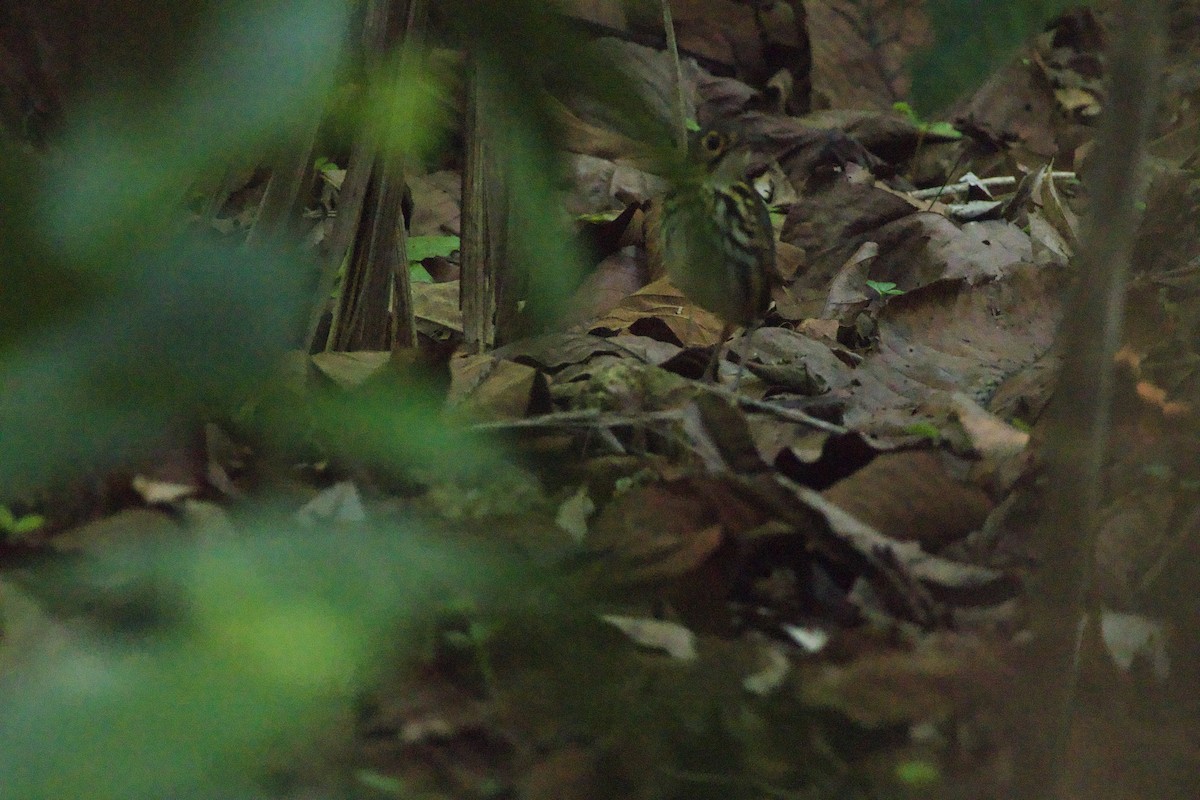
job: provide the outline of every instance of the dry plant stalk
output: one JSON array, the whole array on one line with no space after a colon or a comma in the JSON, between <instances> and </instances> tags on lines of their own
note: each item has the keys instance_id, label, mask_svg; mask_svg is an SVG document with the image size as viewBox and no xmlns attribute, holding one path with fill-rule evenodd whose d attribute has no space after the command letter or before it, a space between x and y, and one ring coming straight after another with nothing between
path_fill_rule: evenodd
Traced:
<instances>
[{"instance_id":1,"label":"dry plant stalk","mask_svg":"<svg viewBox=\"0 0 1200 800\"><path fill-rule=\"evenodd\" d=\"M489 77L472 58L465 116L466 150L462 182L461 241L462 275L460 286L460 299L463 316L464 344L469 352L481 353L495 345L497 303L493 269L503 260L504 238L503 212L505 186L495 152L495 133L488 130Z\"/></svg>"},{"instance_id":2,"label":"dry plant stalk","mask_svg":"<svg viewBox=\"0 0 1200 800\"><path fill-rule=\"evenodd\" d=\"M416 341L401 207L405 192L405 167L403 153L389 153L378 132L368 125L360 132L353 148L338 201L338 216L333 231L318 253L321 264L319 304L309 322L309 340L317 333L326 298L331 294L339 267L346 261L346 270L337 310L328 341L314 343L317 348L344 351L415 347ZM380 74L391 56L400 53L398 68L403 71L416 70L413 54L419 51L426 6L425 0L370 0L365 11L363 43L366 64L373 73ZM403 51L390 32L399 28L410 47ZM394 299L394 312L388 309ZM402 18L403 26L394 24Z\"/></svg>"},{"instance_id":3,"label":"dry plant stalk","mask_svg":"<svg viewBox=\"0 0 1200 800\"><path fill-rule=\"evenodd\" d=\"M1163 3L1120 2L1121 27L1110 59L1110 100L1098 135L1095 167L1089 188L1093 206L1078 258L1079 285L1060 332L1064 361L1055 398L1048 409L1045 460L1045 503L1038 530L1038 545L1045 556L1029 592L1032 634L1020 690L1021 719L1014 773L1014 798L1037 800L1060 797L1065 749L1074 709L1080 635L1090 600L1096 521L1111 420L1114 391L1114 359L1122 329L1126 284L1138 218L1134 201L1141 189L1141 168L1154 109L1165 31Z\"/></svg>"}]
</instances>

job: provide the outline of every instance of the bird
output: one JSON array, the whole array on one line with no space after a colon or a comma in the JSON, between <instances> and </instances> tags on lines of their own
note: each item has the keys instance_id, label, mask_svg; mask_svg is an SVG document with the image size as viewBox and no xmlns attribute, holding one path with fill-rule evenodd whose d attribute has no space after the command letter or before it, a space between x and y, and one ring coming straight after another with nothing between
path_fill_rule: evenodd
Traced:
<instances>
[{"instance_id":1,"label":"bird","mask_svg":"<svg viewBox=\"0 0 1200 800\"><path fill-rule=\"evenodd\" d=\"M726 324L705 379L715 379L721 346L737 326L751 330L764 319L771 303L771 287L778 282L774 236L767 204L746 178L751 153L741 146L737 131L725 124L702 130L689 147L690 168L680 171L662 200L657 227L662 262L671 283L692 302L719 317Z\"/></svg>"}]
</instances>

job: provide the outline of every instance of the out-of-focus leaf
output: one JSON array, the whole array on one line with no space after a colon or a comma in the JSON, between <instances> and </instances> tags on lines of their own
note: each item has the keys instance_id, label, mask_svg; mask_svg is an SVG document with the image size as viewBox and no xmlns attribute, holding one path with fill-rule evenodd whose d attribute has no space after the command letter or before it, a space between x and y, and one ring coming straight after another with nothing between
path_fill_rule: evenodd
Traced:
<instances>
[{"instance_id":1,"label":"out-of-focus leaf","mask_svg":"<svg viewBox=\"0 0 1200 800\"><path fill-rule=\"evenodd\" d=\"M18 537L30 534L42 527L45 523L45 519L42 515L34 514L29 514L16 519L8 529L11 534Z\"/></svg>"},{"instance_id":2,"label":"out-of-focus leaf","mask_svg":"<svg viewBox=\"0 0 1200 800\"><path fill-rule=\"evenodd\" d=\"M422 67L424 59L415 57L414 52L402 51L398 56L379 69L384 73L373 84L377 88L366 97L362 117L367 124L374 127L384 147L394 153L404 153L417 160L427 157L452 125L448 112L452 104L443 99L450 89L432 72Z\"/></svg>"},{"instance_id":3,"label":"out-of-focus leaf","mask_svg":"<svg viewBox=\"0 0 1200 800\"><path fill-rule=\"evenodd\" d=\"M934 45L914 60L912 97L914 106L925 116L947 105L978 84L1014 53L1019 46L1057 14L1077 3L1070 0L1004 0L982 3L977 0L932 0L926 5L935 30Z\"/></svg>"},{"instance_id":4,"label":"out-of-focus leaf","mask_svg":"<svg viewBox=\"0 0 1200 800\"><path fill-rule=\"evenodd\" d=\"M171 629L156 637L100 639L79 629L63 628L44 647L27 640L24 653L9 653L0 676L0 796L8 798L84 797L105 800L175 797L253 797L268 756L301 745L316 727L347 708L378 654L375 642L389 640L401 616L411 620L449 585L459 591L478 591L493 565L460 549L422 539L415 532L379 531L304 532L263 521L246 532L245 543L215 547L176 546L109 555L115 569L154 585L183 611Z\"/></svg>"},{"instance_id":5,"label":"out-of-focus leaf","mask_svg":"<svg viewBox=\"0 0 1200 800\"><path fill-rule=\"evenodd\" d=\"M236 396L262 377L298 335L306 296L306 263L300 255L234 248L184 235L170 243L131 256L116 288L84 315L45 331L36 342L0 360L0 441L4 441L5 457L0 464L0 492L17 484L42 485L74 470L103 467L130 457L158 437L171 419L195 412L201 402Z\"/></svg>"},{"instance_id":6,"label":"out-of-focus leaf","mask_svg":"<svg viewBox=\"0 0 1200 800\"><path fill-rule=\"evenodd\" d=\"M272 0L266 3L222 4L199 41L175 45L188 55L172 69L135 77L140 85L102 93L73 111L56 157L44 171L9 166L0 177L0 246L6 253L0 289L0 359L0 438L5 446L0 492L19 484L41 486L74 470L101 468L128 458L177 418L192 415L200 402L244 390L299 333L311 270L299 255L263 248L247 253L178 235L181 203L195 177L240 153L257 151L283 136L322 98L334 72L345 30L347 5L309 0ZM167 15L164 30L181 34L205 16L180 14Z\"/></svg>"},{"instance_id":7,"label":"out-of-focus leaf","mask_svg":"<svg viewBox=\"0 0 1200 800\"><path fill-rule=\"evenodd\" d=\"M313 407L318 427L328 439L351 453L354 458L396 470L418 467L424 470L460 470L470 467L484 474L497 466L490 456L496 452L494 445L482 438L469 436L442 422L440 397L433 389L414 381L398 387L372 387L350 398L317 399Z\"/></svg>"},{"instance_id":8,"label":"out-of-focus leaf","mask_svg":"<svg viewBox=\"0 0 1200 800\"><path fill-rule=\"evenodd\" d=\"M63 158L44 187L37 218L45 222L45 237L64 254L76 257L128 246L130 237L153 240L168 224L196 173L217 166L236 153L265 146L288 132L329 91L345 29L347 5L319 0L272 0L268 2L231 4L184 61L169 102L147 106L144 96L104 97L105 107L94 106L63 140ZM80 268L119 269L120 264L80 261Z\"/></svg>"},{"instance_id":9,"label":"out-of-focus leaf","mask_svg":"<svg viewBox=\"0 0 1200 800\"><path fill-rule=\"evenodd\" d=\"M76 270L52 257L39 234L34 198L41 172L6 153L0 153L0 247L4 255L0 267L0 357L29 333L51 320L64 318L84 308L104 290L107 276Z\"/></svg>"},{"instance_id":10,"label":"out-of-focus leaf","mask_svg":"<svg viewBox=\"0 0 1200 800\"><path fill-rule=\"evenodd\" d=\"M621 132L665 149L669 139L667 122L657 118L637 92L632 91L615 64L604 62L577 32L569 29L551 4L526 0L452 0L438 5L442 20L465 41L487 99L490 130L496 134L493 144L510 187L508 255L528 278L525 310L534 318L535 328L561 310L564 300L582 281L583 269L556 198L559 156L555 146L555 129L543 93L529 90L533 81L554 91L586 97L610 109L626 129Z\"/></svg>"}]
</instances>

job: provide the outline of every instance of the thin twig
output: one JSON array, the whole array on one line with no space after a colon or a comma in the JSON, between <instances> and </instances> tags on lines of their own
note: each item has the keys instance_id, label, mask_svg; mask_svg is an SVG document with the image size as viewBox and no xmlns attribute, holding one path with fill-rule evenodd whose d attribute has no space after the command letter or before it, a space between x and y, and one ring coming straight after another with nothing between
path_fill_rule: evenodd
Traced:
<instances>
[{"instance_id":1,"label":"thin twig","mask_svg":"<svg viewBox=\"0 0 1200 800\"><path fill-rule=\"evenodd\" d=\"M649 424L682 420L684 415L681 409L641 412L634 414L614 414L595 411L576 411L552 413L530 418L479 423L473 424L470 429L477 432L484 432L525 429L590 428L608 428L624 426L644 426ZM723 387L697 382L693 385L701 391L716 395L730 402L752 410L768 414L785 421L804 425L833 434L844 434L850 430L846 427L829 422L800 411L735 393Z\"/></svg>"},{"instance_id":2,"label":"thin twig","mask_svg":"<svg viewBox=\"0 0 1200 800\"><path fill-rule=\"evenodd\" d=\"M589 410L552 413L529 418L476 423L470 426L472 432L493 432L522 429L560 429L564 428L599 429L627 426L643 426L653 423L681 421L685 415L681 408L654 412L643 412L636 414L615 414Z\"/></svg>"},{"instance_id":3,"label":"thin twig","mask_svg":"<svg viewBox=\"0 0 1200 800\"><path fill-rule=\"evenodd\" d=\"M801 411L743 395L720 386L697 382L696 387L701 390L718 396L730 402L749 409L769 414L781 420L801 424L833 434L844 434L850 431L844 426L826 421Z\"/></svg>"},{"instance_id":4,"label":"thin twig","mask_svg":"<svg viewBox=\"0 0 1200 800\"><path fill-rule=\"evenodd\" d=\"M973 183L962 182L912 191L908 194L915 199L935 198L944 194L960 194L966 192L973 186L978 185L990 188L997 188L1015 186L1018 179L1013 176L998 176L980 179ZM1048 174L1052 180L1072 181L1077 179L1077 173L1069 171L1055 171Z\"/></svg>"}]
</instances>

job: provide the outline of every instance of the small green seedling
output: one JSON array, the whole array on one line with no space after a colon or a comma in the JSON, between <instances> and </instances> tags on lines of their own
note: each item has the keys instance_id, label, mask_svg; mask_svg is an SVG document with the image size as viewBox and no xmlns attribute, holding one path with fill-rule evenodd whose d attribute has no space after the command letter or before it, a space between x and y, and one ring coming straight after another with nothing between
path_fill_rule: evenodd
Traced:
<instances>
[{"instance_id":1,"label":"small green seedling","mask_svg":"<svg viewBox=\"0 0 1200 800\"><path fill-rule=\"evenodd\" d=\"M895 769L895 776L900 783L910 788L927 788L936 784L941 780L941 773L937 766L927 761L919 760L910 760L897 765Z\"/></svg>"},{"instance_id":2,"label":"small green seedling","mask_svg":"<svg viewBox=\"0 0 1200 800\"><path fill-rule=\"evenodd\" d=\"M921 119L917 112L906 102L897 102L892 105L894 110L904 115L923 133L951 139L962 139L963 133L947 122L929 122Z\"/></svg>"},{"instance_id":3,"label":"small green seedling","mask_svg":"<svg viewBox=\"0 0 1200 800\"><path fill-rule=\"evenodd\" d=\"M898 296L905 294L904 290L899 290L894 282L884 282L867 280L866 285L881 297Z\"/></svg>"},{"instance_id":4,"label":"small green seedling","mask_svg":"<svg viewBox=\"0 0 1200 800\"><path fill-rule=\"evenodd\" d=\"M606 211L581 214L575 218L579 222L589 224L600 224L612 222L618 218L623 212L622 210L610 210Z\"/></svg>"},{"instance_id":5,"label":"small green seedling","mask_svg":"<svg viewBox=\"0 0 1200 800\"><path fill-rule=\"evenodd\" d=\"M940 430L931 422L924 421L922 422L916 422L906 426L904 430L906 434L920 436L934 442L939 442L942 438Z\"/></svg>"},{"instance_id":6,"label":"small green seedling","mask_svg":"<svg viewBox=\"0 0 1200 800\"><path fill-rule=\"evenodd\" d=\"M42 527L45 523L45 518L38 514L28 514L17 517L6 505L0 504L0 531L8 541L21 541Z\"/></svg>"}]
</instances>

